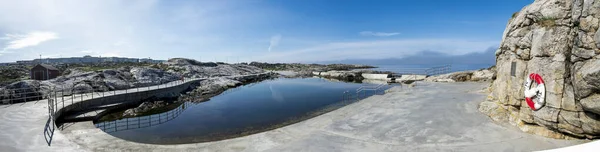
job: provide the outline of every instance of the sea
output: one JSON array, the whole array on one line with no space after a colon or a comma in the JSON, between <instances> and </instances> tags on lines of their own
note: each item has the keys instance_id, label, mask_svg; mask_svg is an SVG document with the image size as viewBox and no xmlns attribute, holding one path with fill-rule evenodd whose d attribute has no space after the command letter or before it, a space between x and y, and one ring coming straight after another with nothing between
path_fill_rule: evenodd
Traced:
<instances>
[{"instance_id":1,"label":"sea","mask_svg":"<svg viewBox=\"0 0 600 152\"><path fill-rule=\"evenodd\" d=\"M434 65L408 65L402 64L404 65L392 64L383 64L379 65L371 65L376 67L378 67L371 70L384 71L389 71L395 73L412 73L421 74L426 73L427 69L446 66L450 68L445 72L453 72L462 71L473 70L486 69L494 65L492 64L456 64Z\"/></svg>"}]
</instances>

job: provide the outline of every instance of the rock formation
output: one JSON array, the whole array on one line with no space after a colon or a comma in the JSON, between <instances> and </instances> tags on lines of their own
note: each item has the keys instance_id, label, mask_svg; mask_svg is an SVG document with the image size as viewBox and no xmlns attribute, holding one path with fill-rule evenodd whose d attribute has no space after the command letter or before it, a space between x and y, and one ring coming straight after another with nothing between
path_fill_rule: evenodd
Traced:
<instances>
[{"instance_id":1,"label":"rock formation","mask_svg":"<svg viewBox=\"0 0 600 152\"><path fill-rule=\"evenodd\" d=\"M167 66L162 68L169 72L179 74L185 77L196 78L203 78L224 76L241 75L256 74L266 72L262 69L254 66L252 66L241 64L232 64L205 62L201 62L189 59L179 58L174 58L169 60L160 66Z\"/></svg>"},{"instance_id":2,"label":"rock formation","mask_svg":"<svg viewBox=\"0 0 600 152\"><path fill-rule=\"evenodd\" d=\"M455 82L476 81L491 81L495 79L496 77L496 68L494 67L490 67L492 68L478 70L468 71L462 71L445 74L438 75L425 78L425 81L434 82Z\"/></svg>"},{"instance_id":3,"label":"rock formation","mask_svg":"<svg viewBox=\"0 0 600 152\"><path fill-rule=\"evenodd\" d=\"M62 95L66 95L91 92L92 90L97 91L107 91L118 90L156 85L178 80L183 76L189 78L228 76L256 74L266 72L263 70L253 66L237 64L229 64L205 63L189 59L177 58L172 59L167 62L147 67L131 67L127 66L116 69L109 69L85 72L77 68L69 69L63 72L68 74L49 80L42 81L32 80L21 80L0 88L0 103L7 102L7 100L19 99L23 96L31 97L34 95L43 96L51 90L64 90ZM36 98L28 98L26 101L39 100ZM244 78L239 81L247 81ZM31 92L26 94L22 92Z\"/></svg>"},{"instance_id":4,"label":"rock formation","mask_svg":"<svg viewBox=\"0 0 600 152\"><path fill-rule=\"evenodd\" d=\"M508 122L519 127L523 131L556 138L576 137L581 138L600 138L600 31L599 27L600 15L600 0L537 0L513 15L506 28L500 48L496 52L497 79L492 83L491 92L486 101L480 104L479 110L488 115L495 121ZM538 73L544 78L546 90L545 106L536 111L531 110L526 103L524 97L524 82L529 73Z\"/></svg>"}]
</instances>

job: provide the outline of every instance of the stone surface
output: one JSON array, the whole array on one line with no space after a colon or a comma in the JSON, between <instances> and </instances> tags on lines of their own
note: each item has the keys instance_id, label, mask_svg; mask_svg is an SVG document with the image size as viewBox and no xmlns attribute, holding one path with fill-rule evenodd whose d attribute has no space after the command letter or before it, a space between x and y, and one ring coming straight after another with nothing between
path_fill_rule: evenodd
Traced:
<instances>
[{"instance_id":1,"label":"stone surface","mask_svg":"<svg viewBox=\"0 0 600 152\"><path fill-rule=\"evenodd\" d=\"M161 101L147 101L149 102L144 102L137 107L125 110L122 116L125 117L133 117L145 112L149 111L149 110L166 106L170 104L169 102Z\"/></svg>"},{"instance_id":2,"label":"stone surface","mask_svg":"<svg viewBox=\"0 0 600 152\"><path fill-rule=\"evenodd\" d=\"M596 114L600 114L600 94L594 94L594 95L584 98L580 100L581 105L584 110L595 113Z\"/></svg>"},{"instance_id":3,"label":"stone surface","mask_svg":"<svg viewBox=\"0 0 600 152\"><path fill-rule=\"evenodd\" d=\"M195 60L189 59L177 58L173 58L164 63L160 65L162 70L163 69L167 71L173 73L186 77L193 78L203 78L223 76L240 75L256 74L265 72L263 69L253 66L242 64L220 64L209 62L200 62Z\"/></svg>"},{"instance_id":4,"label":"stone surface","mask_svg":"<svg viewBox=\"0 0 600 152\"><path fill-rule=\"evenodd\" d=\"M419 82L417 86L409 90L398 87L391 88L385 95L377 95L310 119L269 131L231 139L212 142L175 145L161 145L137 143L121 139L106 133L94 127L92 123L77 123L61 131L73 147L79 146L83 149L91 151L196 151L200 149L208 151L364 151L533 151L551 149L586 142L582 140L558 140L541 137L524 133L516 128L508 128L494 123L476 110L478 102L486 97L485 93L480 90L490 84L486 83L439 83ZM3 146L12 147L11 144L0 143L0 151ZM549 130L548 134L560 135ZM531 126L541 130L546 128ZM17 122L10 122L12 126ZM3 112L0 106L0 115Z\"/></svg>"},{"instance_id":5,"label":"stone surface","mask_svg":"<svg viewBox=\"0 0 600 152\"><path fill-rule=\"evenodd\" d=\"M487 70L487 69L485 70L481 70L473 72L472 76L471 77L471 81L491 81L495 75L495 72L491 70Z\"/></svg>"},{"instance_id":6,"label":"stone surface","mask_svg":"<svg viewBox=\"0 0 600 152\"><path fill-rule=\"evenodd\" d=\"M476 81L491 81L495 79L496 77L495 67L491 68L478 70L468 71L462 71L444 74L433 76L428 77L424 79L425 81L434 82L455 82Z\"/></svg>"},{"instance_id":7,"label":"stone surface","mask_svg":"<svg viewBox=\"0 0 600 152\"><path fill-rule=\"evenodd\" d=\"M483 112L496 120L500 116L505 115L509 116L509 124L517 125L524 131L556 138L578 137L583 138L593 138L600 135L598 130L600 121L597 116L600 112L600 60L597 56L600 52L600 35L599 31L600 1L588 0L537 0L526 6L511 19L506 27L500 47L496 52L496 65L497 69L496 78L492 84L490 96L495 97L491 100L480 103L490 108L490 102L500 105L520 107L518 111L508 109L503 113ZM524 103L524 81L530 73L537 73L543 77L546 90L545 105L537 111L533 111ZM516 67L512 69L512 63L516 63ZM558 134L562 133L568 136Z\"/></svg>"},{"instance_id":8,"label":"stone surface","mask_svg":"<svg viewBox=\"0 0 600 152\"><path fill-rule=\"evenodd\" d=\"M109 69L85 72L77 68L69 69L65 72L66 74L50 80L41 81L33 80L24 80L13 83L0 88L0 102L4 99L13 99L14 97L12 89L20 89L29 92L27 96L40 95L44 95L51 90L62 90L63 95L69 95L75 93L85 93L95 91L107 91L127 89L135 87L143 87L156 85L179 80L183 77L188 78L198 78L218 76L247 75L263 73L266 72L259 68L252 66L240 64L230 64L204 63L190 59L176 58L163 63L148 67L123 67L116 69ZM35 98L28 98L28 101L38 100Z\"/></svg>"}]
</instances>

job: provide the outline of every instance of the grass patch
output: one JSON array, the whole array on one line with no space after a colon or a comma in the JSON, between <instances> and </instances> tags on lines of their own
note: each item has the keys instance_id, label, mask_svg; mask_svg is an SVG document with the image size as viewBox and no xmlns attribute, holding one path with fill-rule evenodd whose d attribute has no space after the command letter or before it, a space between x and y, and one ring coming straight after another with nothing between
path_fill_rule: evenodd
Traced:
<instances>
[{"instance_id":1,"label":"grass patch","mask_svg":"<svg viewBox=\"0 0 600 152\"><path fill-rule=\"evenodd\" d=\"M540 17L542 18L538 18L537 21L540 25L540 26L548 28L556 26L556 22L557 18L555 17Z\"/></svg>"}]
</instances>

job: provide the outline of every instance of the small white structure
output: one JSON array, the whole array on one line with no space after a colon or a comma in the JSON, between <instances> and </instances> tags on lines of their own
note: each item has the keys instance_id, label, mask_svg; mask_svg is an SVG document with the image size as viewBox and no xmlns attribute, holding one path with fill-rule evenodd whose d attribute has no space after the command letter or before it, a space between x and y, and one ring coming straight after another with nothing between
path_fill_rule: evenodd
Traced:
<instances>
[{"instance_id":1,"label":"small white structure","mask_svg":"<svg viewBox=\"0 0 600 152\"><path fill-rule=\"evenodd\" d=\"M391 77L392 79L392 75L390 74L370 74L364 73L360 75L365 79L369 79L382 80L386 80L386 81L390 80Z\"/></svg>"},{"instance_id":2,"label":"small white structure","mask_svg":"<svg viewBox=\"0 0 600 152\"><path fill-rule=\"evenodd\" d=\"M313 75L318 76L319 76L321 72L312 72Z\"/></svg>"},{"instance_id":3,"label":"small white structure","mask_svg":"<svg viewBox=\"0 0 600 152\"><path fill-rule=\"evenodd\" d=\"M396 81L399 81L397 82L404 81L409 81L407 80L416 81L420 81L424 80L427 76L427 75L409 74L404 74L406 75L401 75L401 77L400 78L396 78L395 82Z\"/></svg>"}]
</instances>

